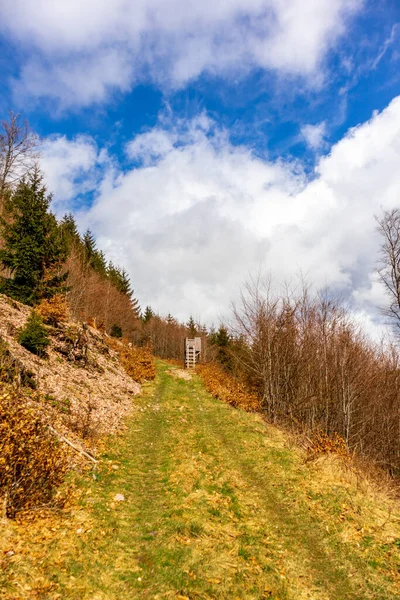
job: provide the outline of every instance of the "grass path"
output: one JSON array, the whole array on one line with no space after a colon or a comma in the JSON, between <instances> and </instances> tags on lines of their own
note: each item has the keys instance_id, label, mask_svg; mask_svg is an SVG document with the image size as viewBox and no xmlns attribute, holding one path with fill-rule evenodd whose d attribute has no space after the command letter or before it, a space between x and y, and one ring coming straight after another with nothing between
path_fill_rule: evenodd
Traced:
<instances>
[{"instance_id":1,"label":"grass path","mask_svg":"<svg viewBox=\"0 0 400 600\"><path fill-rule=\"evenodd\" d=\"M24 598L94 600L173 598L187 599L364 600L393 600L400 597L400 532L398 515L392 515L389 525L377 528L379 519L372 501L343 481L330 480L318 467L305 465L297 451L286 446L283 434L265 424L259 416L240 412L215 400L206 393L197 377L188 382L172 376L170 366L160 363L156 382L146 387L125 433L110 442L107 454L103 455L98 480L94 482L85 477L77 482L81 495L79 508L53 526L20 542L18 525L10 525L0 546L4 550L12 544L18 549L0 577L0 598L15 599ZM124 502L114 501L115 494L124 494Z\"/></svg>"}]
</instances>

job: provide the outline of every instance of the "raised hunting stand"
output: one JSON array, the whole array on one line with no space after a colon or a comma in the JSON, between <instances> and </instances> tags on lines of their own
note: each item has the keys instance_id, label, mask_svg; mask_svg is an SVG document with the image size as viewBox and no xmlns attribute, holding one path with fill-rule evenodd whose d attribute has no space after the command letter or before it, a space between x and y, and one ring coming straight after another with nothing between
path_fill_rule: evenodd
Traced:
<instances>
[{"instance_id":1,"label":"raised hunting stand","mask_svg":"<svg viewBox=\"0 0 400 600\"><path fill-rule=\"evenodd\" d=\"M201 353L201 346L202 346L200 336L195 338L185 338L185 368L195 368L196 363L200 361Z\"/></svg>"}]
</instances>

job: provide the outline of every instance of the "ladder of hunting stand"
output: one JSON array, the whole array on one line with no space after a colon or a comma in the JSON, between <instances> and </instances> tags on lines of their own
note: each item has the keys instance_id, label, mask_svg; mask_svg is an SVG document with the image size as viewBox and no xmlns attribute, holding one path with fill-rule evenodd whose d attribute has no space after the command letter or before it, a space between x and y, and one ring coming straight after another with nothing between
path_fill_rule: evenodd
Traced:
<instances>
[{"instance_id":1,"label":"ladder of hunting stand","mask_svg":"<svg viewBox=\"0 0 400 600\"><path fill-rule=\"evenodd\" d=\"M196 364L196 353L200 355L201 346L201 342L200 338L185 338L185 368L195 368Z\"/></svg>"}]
</instances>

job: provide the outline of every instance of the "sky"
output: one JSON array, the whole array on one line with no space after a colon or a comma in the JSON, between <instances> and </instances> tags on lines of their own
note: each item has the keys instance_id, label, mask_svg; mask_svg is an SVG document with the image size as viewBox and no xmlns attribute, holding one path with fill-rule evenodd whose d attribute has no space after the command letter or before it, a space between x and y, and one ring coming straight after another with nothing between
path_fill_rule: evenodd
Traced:
<instances>
[{"instance_id":1,"label":"sky","mask_svg":"<svg viewBox=\"0 0 400 600\"><path fill-rule=\"evenodd\" d=\"M0 119L11 109L24 115L41 140L41 162L48 188L54 194L53 209L59 217L72 209L82 232L89 227L108 257L127 269L140 304L186 321L190 315L209 325L227 317L246 280L260 272L270 273L279 286L286 280L295 285L301 272L315 289L327 286L344 299L374 337L381 331L380 307L387 302L375 273L379 250L375 216L400 204L400 0L134 0L12 0L0 0Z\"/></svg>"}]
</instances>

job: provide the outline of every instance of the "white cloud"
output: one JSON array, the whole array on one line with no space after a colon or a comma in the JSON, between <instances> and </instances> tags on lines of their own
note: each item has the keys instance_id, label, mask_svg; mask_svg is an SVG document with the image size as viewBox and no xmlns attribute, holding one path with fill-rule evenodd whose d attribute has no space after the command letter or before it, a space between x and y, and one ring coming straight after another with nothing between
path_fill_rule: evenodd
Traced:
<instances>
[{"instance_id":1,"label":"white cloud","mask_svg":"<svg viewBox=\"0 0 400 600\"><path fill-rule=\"evenodd\" d=\"M388 38L384 42L381 48L372 65L372 69L376 69L378 65L381 61L387 52L391 45L395 42L398 32L400 28L400 23L395 23L392 27L391 32Z\"/></svg>"},{"instance_id":2,"label":"white cloud","mask_svg":"<svg viewBox=\"0 0 400 600\"><path fill-rule=\"evenodd\" d=\"M295 279L300 268L317 287L329 284L354 303L355 310L371 331L375 331L376 305L384 302L383 294L373 275L378 254L379 240L374 217L381 209L398 205L400 194L400 96L381 113L374 114L371 120L350 131L318 164L314 178L308 182L296 165L264 161L254 156L248 148L231 145L226 133L219 130L203 115L193 122L178 122L174 129L167 123L135 138L130 146L141 165L126 172L116 171L106 164L95 202L90 209L78 215L82 228L89 226L95 231L100 245L112 259L127 266L140 301L166 313L170 311L185 320L191 312L209 322L229 312L229 302L237 296L239 287L250 273L263 269L270 271L277 280ZM100 157L96 148L94 154L86 138L70 142L72 150L64 161L62 152L51 152L51 144L69 145L63 138L49 143L49 153L59 157L59 164L69 166L63 173L55 170L54 182L62 182L74 176L74 163L71 168L70 158L81 151L87 156L87 169L89 174Z\"/></svg>"},{"instance_id":3,"label":"white cloud","mask_svg":"<svg viewBox=\"0 0 400 600\"><path fill-rule=\"evenodd\" d=\"M25 93L38 98L50 95L59 98L63 105L79 104L86 105L104 100L111 89L125 90L137 79L149 78L165 86L178 86L206 71L218 74L239 73L253 67L276 70L284 74L305 76L319 82L321 76L321 62L338 37L345 32L349 18L362 7L363 0L250 0L199 1L195 0L96 0L38 0L33 3L29 0L0 3L0 29L29 51L28 58L22 66L20 77L15 83L15 90L20 96Z\"/></svg>"},{"instance_id":4,"label":"white cloud","mask_svg":"<svg viewBox=\"0 0 400 600\"><path fill-rule=\"evenodd\" d=\"M38 57L31 58L21 69L20 79L16 79L13 83L14 95L18 101L22 101L27 96L35 98L47 98L59 100L63 106L78 106L104 101L112 89L127 91L132 80L132 66L126 53L111 49L104 51L100 50L95 56L75 56L57 61L45 60Z\"/></svg>"},{"instance_id":5,"label":"white cloud","mask_svg":"<svg viewBox=\"0 0 400 600\"><path fill-rule=\"evenodd\" d=\"M147 164L154 160L166 156L173 148L177 137L157 128L156 128L148 132L138 135L135 139L128 144L126 149L129 157Z\"/></svg>"},{"instance_id":6,"label":"white cloud","mask_svg":"<svg viewBox=\"0 0 400 600\"><path fill-rule=\"evenodd\" d=\"M59 215L71 208L71 202L79 195L98 189L101 178L98 166L111 168L107 154L104 150L100 152L93 140L89 137L80 135L71 141L64 136L56 136L43 140L41 147L41 164L48 190L54 194L53 210Z\"/></svg>"},{"instance_id":7,"label":"white cloud","mask_svg":"<svg viewBox=\"0 0 400 600\"><path fill-rule=\"evenodd\" d=\"M326 122L322 122L316 125L311 125L309 124L305 125L301 128L301 132L307 144L314 150L318 150L325 145L326 127Z\"/></svg>"}]
</instances>

